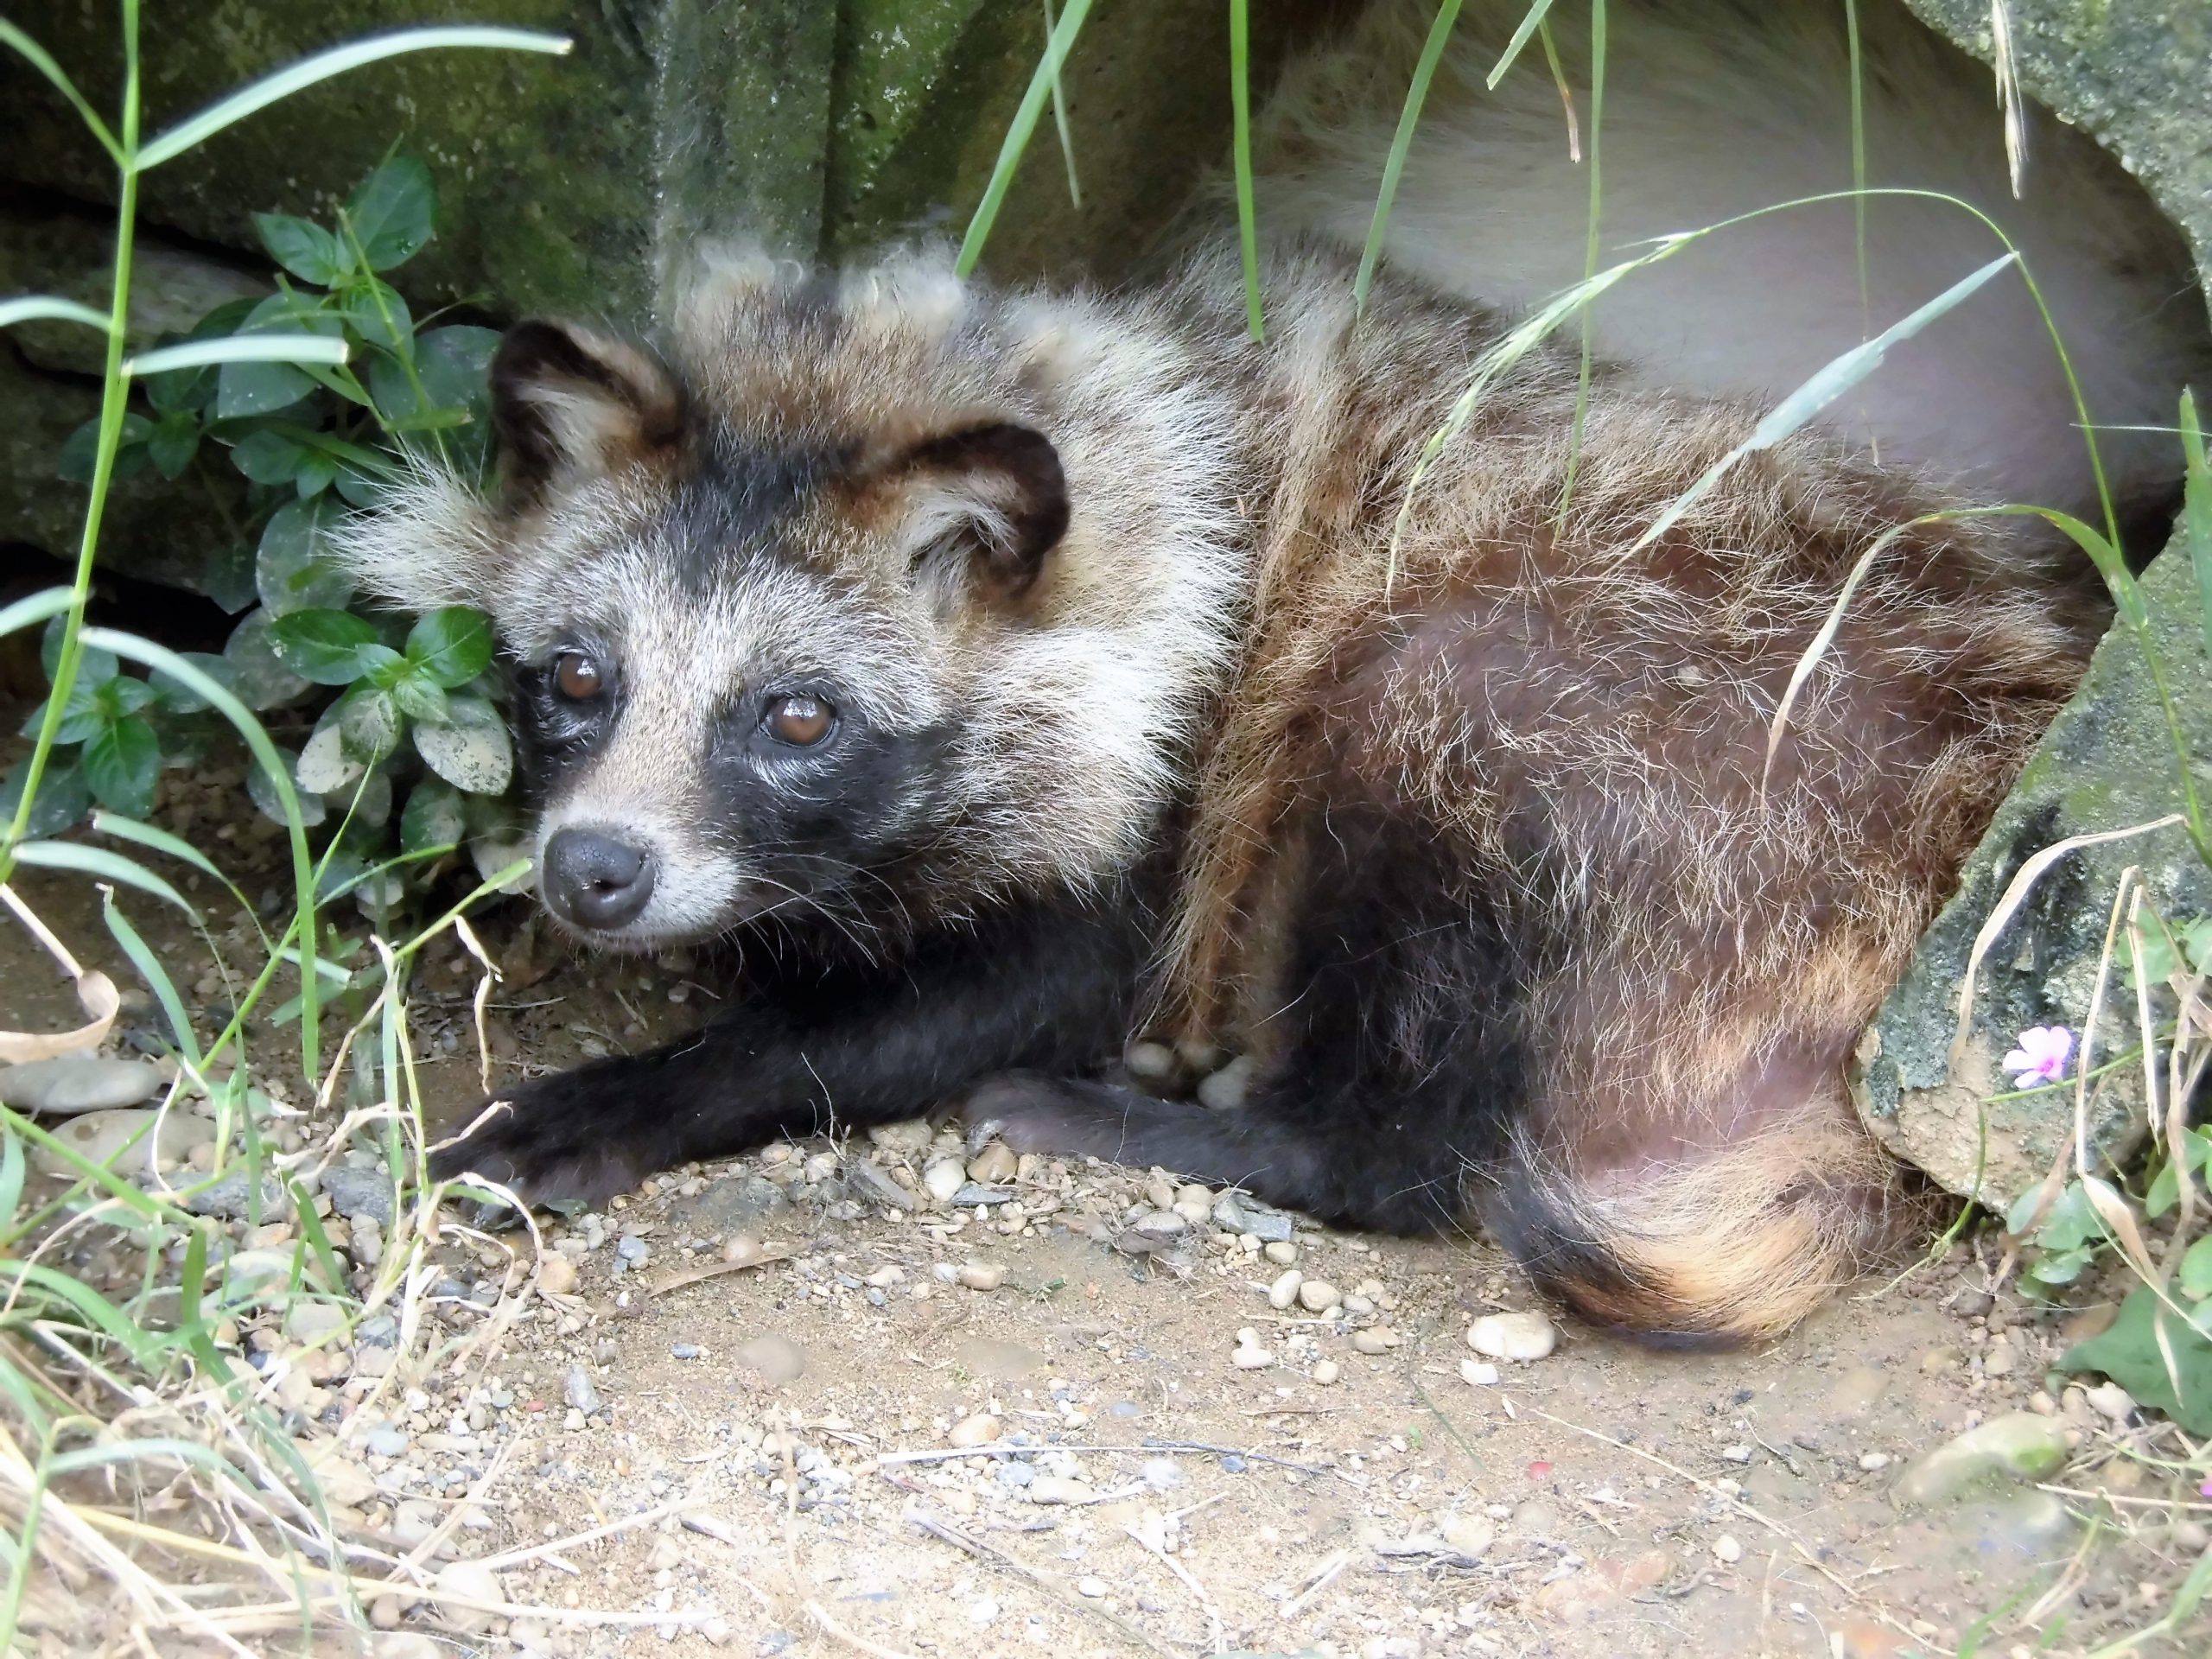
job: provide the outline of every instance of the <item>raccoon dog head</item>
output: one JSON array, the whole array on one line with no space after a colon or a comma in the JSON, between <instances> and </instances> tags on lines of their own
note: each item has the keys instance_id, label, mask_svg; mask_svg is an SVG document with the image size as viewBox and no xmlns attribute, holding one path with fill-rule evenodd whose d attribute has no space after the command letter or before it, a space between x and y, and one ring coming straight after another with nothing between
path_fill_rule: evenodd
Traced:
<instances>
[{"instance_id":1,"label":"raccoon dog head","mask_svg":"<svg viewBox=\"0 0 2212 1659\"><path fill-rule=\"evenodd\" d=\"M1228 658L1244 561L1230 512L1230 416L1202 391L1166 325L1131 307L987 291L957 280L941 261L916 257L835 278L758 259L725 259L696 284L663 351L588 329L532 321L509 331L492 366L501 488L487 501L445 474L425 471L353 530L350 556L365 585L410 609L468 602L493 614L511 669L543 898L559 921L597 943L639 949L727 932L766 916L817 926L870 949L889 933L1020 888L1105 882L1143 849Z\"/></svg>"}]
</instances>

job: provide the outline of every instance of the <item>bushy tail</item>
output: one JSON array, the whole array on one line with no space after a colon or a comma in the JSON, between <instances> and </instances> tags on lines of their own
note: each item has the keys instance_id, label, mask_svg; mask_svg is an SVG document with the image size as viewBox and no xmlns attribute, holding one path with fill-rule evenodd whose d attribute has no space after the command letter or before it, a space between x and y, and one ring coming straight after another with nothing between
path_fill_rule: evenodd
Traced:
<instances>
[{"instance_id":1,"label":"bushy tail","mask_svg":"<svg viewBox=\"0 0 2212 1659\"><path fill-rule=\"evenodd\" d=\"M1899 1234L1908 1211L1893 1187L1896 1167L1853 1124L1839 1120L1790 1122L1730 1145L1624 1171L1582 1173L1566 1155L1528 1146L1516 1150L1482 1206L1484 1221L1544 1288L1594 1322L1656 1347L1726 1348L1770 1338L1788 1330L1867 1267Z\"/></svg>"}]
</instances>

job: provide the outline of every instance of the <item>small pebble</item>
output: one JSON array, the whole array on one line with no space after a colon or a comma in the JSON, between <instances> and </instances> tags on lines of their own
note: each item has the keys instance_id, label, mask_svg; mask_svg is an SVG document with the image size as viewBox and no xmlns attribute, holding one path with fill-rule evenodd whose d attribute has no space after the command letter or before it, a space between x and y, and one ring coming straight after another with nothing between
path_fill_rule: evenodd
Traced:
<instances>
[{"instance_id":1,"label":"small pebble","mask_svg":"<svg viewBox=\"0 0 2212 1659\"><path fill-rule=\"evenodd\" d=\"M369 1453L389 1459L397 1459L405 1452L409 1442L407 1434L386 1424L372 1430L365 1438L365 1447Z\"/></svg>"},{"instance_id":2,"label":"small pebble","mask_svg":"<svg viewBox=\"0 0 2212 1659\"><path fill-rule=\"evenodd\" d=\"M550 1295L563 1295L573 1294L579 1281L579 1271L573 1258L556 1250L541 1255L538 1265L538 1287L541 1293Z\"/></svg>"},{"instance_id":3,"label":"small pebble","mask_svg":"<svg viewBox=\"0 0 2212 1659\"><path fill-rule=\"evenodd\" d=\"M1859 1470L1869 1472L1878 1471L1888 1466L1891 1460L1889 1454L1878 1452L1870 1452L1861 1455L1857 1461Z\"/></svg>"},{"instance_id":4,"label":"small pebble","mask_svg":"<svg viewBox=\"0 0 2212 1659\"><path fill-rule=\"evenodd\" d=\"M1251 1327L1243 1327L1237 1332L1237 1344L1231 1357L1231 1363L1238 1369L1258 1370L1268 1368L1274 1363L1274 1357L1270 1351L1260 1345L1256 1331Z\"/></svg>"},{"instance_id":5,"label":"small pebble","mask_svg":"<svg viewBox=\"0 0 2212 1659\"><path fill-rule=\"evenodd\" d=\"M942 1204L949 1202L967 1182L966 1171L957 1160L948 1158L933 1161L925 1167L922 1178L923 1186L931 1198Z\"/></svg>"},{"instance_id":6,"label":"small pebble","mask_svg":"<svg viewBox=\"0 0 2212 1659\"><path fill-rule=\"evenodd\" d=\"M1377 1355L1384 1353L1397 1346L1400 1339L1395 1333L1386 1327L1367 1327L1354 1332L1351 1339L1355 1351L1365 1355Z\"/></svg>"},{"instance_id":7,"label":"small pebble","mask_svg":"<svg viewBox=\"0 0 2212 1659\"><path fill-rule=\"evenodd\" d=\"M2087 1389L2088 1404L2101 1415L2115 1423L2124 1422L2136 1410L2136 1403L2127 1390L2117 1384L2108 1382Z\"/></svg>"},{"instance_id":8,"label":"small pebble","mask_svg":"<svg viewBox=\"0 0 2212 1659\"><path fill-rule=\"evenodd\" d=\"M1491 1362L1464 1359L1459 1363L1459 1372L1465 1381L1474 1386L1495 1386L1499 1382L1501 1374L1497 1366Z\"/></svg>"},{"instance_id":9,"label":"small pebble","mask_svg":"<svg viewBox=\"0 0 2212 1659\"><path fill-rule=\"evenodd\" d=\"M1316 1385L1327 1386L1334 1384L1341 1376L1341 1368L1334 1360L1324 1359L1316 1363L1311 1372L1311 1379Z\"/></svg>"},{"instance_id":10,"label":"small pebble","mask_svg":"<svg viewBox=\"0 0 2212 1659\"><path fill-rule=\"evenodd\" d=\"M1713 1553L1717 1559L1725 1564L1732 1564L1740 1560L1744 1554L1744 1545L1732 1534L1722 1534L1713 1542Z\"/></svg>"},{"instance_id":11,"label":"small pebble","mask_svg":"<svg viewBox=\"0 0 2212 1659\"><path fill-rule=\"evenodd\" d=\"M1076 1586L1079 1594L1089 1599L1098 1599L1109 1594L1109 1586L1104 1580L1095 1576L1086 1576L1078 1580Z\"/></svg>"},{"instance_id":12,"label":"small pebble","mask_svg":"<svg viewBox=\"0 0 2212 1659\"><path fill-rule=\"evenodd\" d=\"M671 1357L680 1360L689 1360L699 1357L702 1351L698 1344L689 1343L677 1343L671 1347Z\"/></svg>"},{"instance_id":13,"label":"small pebble","mask_svg":"<svg viewBox=\"0 0 2212 1659\"><path fill-rule=\"evenodd\" d=\"M993 1141L969 1162L966 1173L975 1182L984 1185L996 1185L1012 1181L1017 1172L1018 1161L1014 1154L1001 1142Z\"/></svg>"},{"instance_id":14,"label":"small pebble","mask_svg":"<svg viewBox=\"0 0 2212 1659\"><path fill-rule=\"evenodd\" d=\"M969 1447L982 1446L998 1439L1002 1431L1001 1420L987 1413L979 1413L965 1418L954 1426L948 1436L949 1444L957 1447Z\"/></svg>"},{"instance_id":15,"label":"small pebble","mask_svg":"<svg viewBox=\"0 0 2212 1659\"><path fill-rule=\"evenodd\" d=\"M1097 1494L1086 1482L1069 1477L1039 1475L1033 1479L1027 1491L1031 1502L1044 1505L1081 1505L1094 1502Z\"/></svg>"},{"instance_id":16,"label":"small pebble","mask_svg":"<svg viewBox=\"0 0 2212 1659\"><path fill-rule=\"evenodd\" d=\"M1531 1361L1547 1357L1554 1350L1557 1336L1556 1327L1542 1313L1535 1310L1485 1315L1476 1319L1469 1328L1467 1341L1477 1352L1493 1358Z\"/></svg>"},{"instance_id":17,"label":"small pebble","mask_svg":"<svg viewBox=\"0 0 2212 1659\"><path fill-rule=\"evenodd\" d=\"M1297 1300L1303 1281L1303 1274L1294 1268L1287 1270L1274 1281L1268 1292L1268 1300L1271 1306L1277 1310L1287 1310Z\"/></svg>"},{"instance_id":18,"label":"small pebble","mask_svg":"<svg viewBox=\"0 0 2212 1659\"><path fill-rule=\"evenodd\" d=\"M564 1385L564 1398L569 1407L588 1417L601 1408L603 1401L587 1368L579 1363L571 1366L567 1374Z\"/></svg>"},{"instance_id":19,"label":"small pebble","mask_svg":"<svg viewBox=\"0 0 2212 1659\"><path fill-rule=\"evenodd\" d=\"M1343 1299L1341 1294L1335 1287L1325 1281L1316 1279L1306 1279L1298 1287L1297 1296L1300 1306L1313 1313L1324 1313L1341 1305Z\"/></svg>"},{"instance_id":20,"label":"small pebble","mask_svg":"<svg viewBox=\"0 0 2212 1659\"><path fill-rule=\"evenodd\" d=\"M961 1285L977 1291L994 1291L1004 1284L1005 1268L994 1264L970 1262L959 1267L957 1277Z\"/></svg>"},{"instance_id":21,"label":"small pebble","mask_svg":"<svg viewBox=\"0 0 2212 1659\"><path fill-rule=\"evenodd\" d=\"M1752 1455L1751 1446L1745 1444L1732 1444L1723 1448L1719 1454L1724 1460L1739 1464L1748 1464Z\"/></svg>"},{"instance_id":22,"label":"small pebble","mask_svg":"<svg viewBox=\"0 0 2212 1659\"><path fill-rule=\"evenodd\" d=\"M1269 1262L1288 1267L1298 1260L1297 1247L1290 1242L1277 1241L1262 1244L1261 1252Z\"/></svg>"}]
</instances>

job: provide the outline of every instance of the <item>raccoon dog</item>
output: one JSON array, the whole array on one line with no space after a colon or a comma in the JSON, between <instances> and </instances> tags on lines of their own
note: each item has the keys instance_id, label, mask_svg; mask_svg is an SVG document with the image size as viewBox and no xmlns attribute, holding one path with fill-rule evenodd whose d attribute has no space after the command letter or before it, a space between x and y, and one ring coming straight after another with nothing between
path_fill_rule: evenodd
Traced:
<instances>
[{"instance_id":1,"label":"raccoon dog","mask_svg":"<svg viewBox=\"0 0 2212 1659\"><path fill-rule=\"evenodd\" d=\"M1654 333L1595 371L1578 435L1576 357L1541 348L1497 381L1406 504L1413 462L1501 327L1498 259L1549 269L1491 224L1535 226L1560 131L1550 105L1541 175L1502 163L1530 135L1484 125L1481 29L1446 65L1399 212L1409 240L1355 316L1347 204L1370 191L1390 112L1427 10L1391 8L1293 74L1275 109L1265 344L1248 342L1234 236L1205 240L1160 282L1117 294L993 289L925 251L828 276L736 255L705 270L656 345L537 321L511 330L493 368L503 486L489 501L429 474L355 533L366 582L409 607L472 602L493 613L512 668L546 906L582 940L621 950L726 938L741 950L741 991L696 1036L518 1086L434 1169L481 1172L531 1198L601 1198L666 1166L956 1103L1018 1147L1161 1166L1345 1224L1400 1232L1486 1224L1548 1287L1599 1323L1663 1341L1740 1342L1786 1328L1883 1243L1891 1173L1854 1122L1841 1068L2018 765L2077 678L2106 614L2080 576L1984 520L1915 521L1961 499L1936 476L2015 483L2046 437L2033 340L1955 331L1905 394L1854 404L1886 449L1840 426L1752 453L1661 535L1643 534L1758 421L1755 358L1815 322L1765 290L1789 281L1786 239L1734 276L1749 338L1688 365ZM2108 164L2056 140L2057 206L2026 228L2127 418L2162 410L2202 342L2201 311L2153 327L2145 294L2185 271L2136 196L2078 232L2066 212ZM1616 38L1657 54L1663 75L1616 62L1609 120L1767 120L1774 103L1713 97L1666 112L1669 88L1808 74L1796 35L1745 34L1763 8L1615 3ZM1221 1112L1138 1091L1110 1067L1140 1028L1217 1044L1255 1065L1243 1106ZM1975 87L1972 130L1940 108L1937 181L2002 202L2002 140ZM1777 702L1855 562L1890 534L1770 757ZM1923 99L1928 67L1909 54L1876 76L1875 123ZM1959 275L1908 225L1909 283ZM1755 167L1734 188L1778 199L1805 187ZM2128 485L2170 486L2146 449ZM1715 153L1772 156L1745 132Z\"/></svg>"}]
</instances>

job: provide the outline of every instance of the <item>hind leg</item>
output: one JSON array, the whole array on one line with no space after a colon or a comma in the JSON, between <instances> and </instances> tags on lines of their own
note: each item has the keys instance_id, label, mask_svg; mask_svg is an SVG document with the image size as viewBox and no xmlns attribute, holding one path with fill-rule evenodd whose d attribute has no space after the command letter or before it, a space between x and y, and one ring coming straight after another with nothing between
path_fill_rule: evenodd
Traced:
<instances>
[{"instance_id":1,"label":"hind leg","mask_svg":"<svg viewBox=\"0 0 2212 1659\"><path fill-rule=\"evenodd\" d=\"M1269 1021L1277 1048L1239 1109L1218 1111L1090 1081L1007 1074L983 1084L967 1107L970 1122L995 1122L1017 1149L1090 1155L1243 1187L1259 1197L1344 1224L1404 1234L1459 1226L1471 1173L1502 1152L1525 1085L1523 982L1529 955L1528 929L1509 927L1502 908L1472 887L1452 843L1389 813L1338 810L1320 836L1294 921L1280 1007Z\"/></svg>"}]
</instances>

